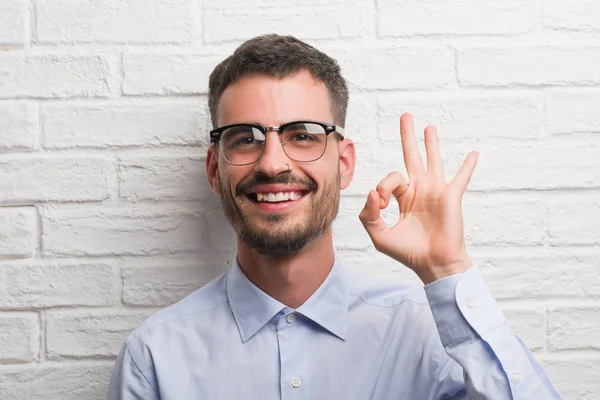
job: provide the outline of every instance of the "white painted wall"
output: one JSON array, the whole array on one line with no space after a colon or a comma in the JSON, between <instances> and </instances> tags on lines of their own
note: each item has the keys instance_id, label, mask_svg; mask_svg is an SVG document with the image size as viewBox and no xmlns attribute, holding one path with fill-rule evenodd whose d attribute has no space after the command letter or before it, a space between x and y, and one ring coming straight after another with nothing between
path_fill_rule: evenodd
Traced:
<instances>
[{"instance_id":1,"label":"white painted wall","mask_svg":"<svg viewBox=\"0 0 600 400\"><path fill-rule=\"evenodd\" d=\"M355 182L346 193L335 229L339 251L348 264L414 283L413 274L374 251L357 218L366 194L390 170L401 167L397 117L404 111L414 112L419 129L430 123L439 126L449 177L469 150L480 150L481 156L464 207L469 248L517 331L536 355L567 399L600 399L600 69L600 2L593 0L350 0L229 0L0 0L0 65L0 399L104 399L113 361L125 336L149 314L178 300L225 270L232 253L232 236L221 216L219 201L207 188L203 163L210 124L206 109L207 77L214 65L248 37L267 32L294 34L338 58L351 85L352 95L347 131L357 144L359 159Z\"/></svg>"}]
</instances>

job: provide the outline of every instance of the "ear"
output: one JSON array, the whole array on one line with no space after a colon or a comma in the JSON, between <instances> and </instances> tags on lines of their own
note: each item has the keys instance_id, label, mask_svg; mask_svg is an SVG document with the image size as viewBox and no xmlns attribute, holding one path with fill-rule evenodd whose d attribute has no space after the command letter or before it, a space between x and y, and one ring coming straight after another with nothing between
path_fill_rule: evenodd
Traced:
<instances>
[{"instance_id":1,"label":"ear","mask_svg":"<svg viewBox=\"0 0 600 400\"><path fill-rule=\"evenodd\" d=\"M346 137L338 143L339 157L340 186L342 190L347 188L350 184L353 179L356 161L356 156L354 142L353 144L352 140Z\"/></svg>"},{"instance_id":2,"label":"ear","mask_svg":"<svg viewBox=\"0 0 600 400\"><path fill-rule=\"evenodd\" d=\"M218 168L218 157L219 153L218 149L214 143L208 147L206 159L205 163L206 167L208 181L212 189L215 193L220 195L219 179Z\"/></svg>"}]
</instances>

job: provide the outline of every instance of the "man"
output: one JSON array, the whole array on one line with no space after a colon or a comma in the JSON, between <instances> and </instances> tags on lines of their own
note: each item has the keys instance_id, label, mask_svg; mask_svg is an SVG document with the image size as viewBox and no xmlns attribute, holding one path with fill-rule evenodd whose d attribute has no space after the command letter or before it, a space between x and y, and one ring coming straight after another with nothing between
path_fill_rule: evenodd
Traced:
<instances>
[{"instance_id":1,"label":"man","mask_svg":"<svg viewBox=\"0 0 600 400\"><path fill-rule=\"evenodd\" d=\"M333 248L332 223L338 210L340 191L351 183L355 166L355 146L343 130L349 93L336 61L293 37L269 35L250 39L214 69L210 77L209 104L214 127L206 161L209 185L220 196L225 214L237 234L237 252L230 271L174 305L152 316L128 338L117 360L110 386L109 399L556 399L561 398L522 342L512 333L481 276L465 249L460 201L477 162L477 153L470 153L455 178L446 185L435 127L425 128L427 168L423 165L416 143L411 116L405 113L400 120L401 140L408 177L393 171L370 192L360 218L377 249L415 271L425 288L408 287L345 268ZM398 200L402 216L394 227L385 226L379 211L388 206L392 195Z\"/></svg>"}]
</instances>

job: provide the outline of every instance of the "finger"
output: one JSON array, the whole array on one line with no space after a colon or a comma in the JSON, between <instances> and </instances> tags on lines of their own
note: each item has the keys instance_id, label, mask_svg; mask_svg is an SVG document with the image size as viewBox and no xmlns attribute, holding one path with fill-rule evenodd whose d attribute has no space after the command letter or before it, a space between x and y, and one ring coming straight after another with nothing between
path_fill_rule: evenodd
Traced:
<instances>
[{"instance_id":1,"label":"finger","mask_svg":"<svg viewBox=\"0 0 600 400\"><path fill-rule=\"evenodd\" d=\"M411 114L405 113L401 116L400 123L401 139L404 159L409 178L411 179L425 175L425 171L416 140L413 122Z\"/></svg>"},{"instance_id":2,"label":"finger","mask_svg":"<svg viewBox=\"0 0 600 400\"><path fill-rule=\"evenodd\" d=\"M444 179L443 162L439 144L439 140L436 128L433 126L427 126L424 131L425 135L425 144L427 159L427 175L432 177L439 182L443 183Z\"/></svg>"},{"instance_id":3,"label":"finger","mask_svg":"<svg viewBox=\"0 0 600 400\"><path fill-rule=\"evenodd\" d=\"M397 199L405 193L409 186L409 184L401 173L397 171L395 171L388 174L377 186L376 191L379 195L381 208L387 207L389 203L390 197L393 194L396 199Z\"/></svg>"},{"instance_id":4,"label":"finger","mask_svg":"<svg viewBox=\"0 0 600 400\"><path fill-rule=\"evenodd\" d=\"M460 193L461 197L465 191L470 181L478 159L479 153L477 152L470 152L467 156L460 169L456 176L452 180L449 185L455 190Z\"/></svg>"},{"instance_id":5,"label":"finger","mask_svg":"<svg viewBox=\"0 0 600 400\"><path fill-rule=\"evenodd\" d=\"M384 231L387 228L384 221L381 217L380 212L380 198L378 192L374 190L370 190L366 203L363 209L359 215L359 218L374 243L379 233Z\"/></svg>"}]
</instances>

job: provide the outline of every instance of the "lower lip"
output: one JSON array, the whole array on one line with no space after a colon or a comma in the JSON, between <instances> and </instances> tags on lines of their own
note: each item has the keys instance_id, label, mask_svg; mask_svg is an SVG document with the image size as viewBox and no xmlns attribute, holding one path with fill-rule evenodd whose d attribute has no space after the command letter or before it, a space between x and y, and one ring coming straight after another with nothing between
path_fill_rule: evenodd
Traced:
<instances>
[{"instance_id":1,"label":"lower lip","mask_svg":"<svg viewBox=\"0 0 600 400\"><path fill-rule=\"evenodd\" d=\"M255 206L261 210L266 211L284 211L289 209L295 206L303 200L307 195L303 195L302 197L296 200L292 200L280 202L273 203L269 202L252 202Z\"/></svg>"}]
</instances>

